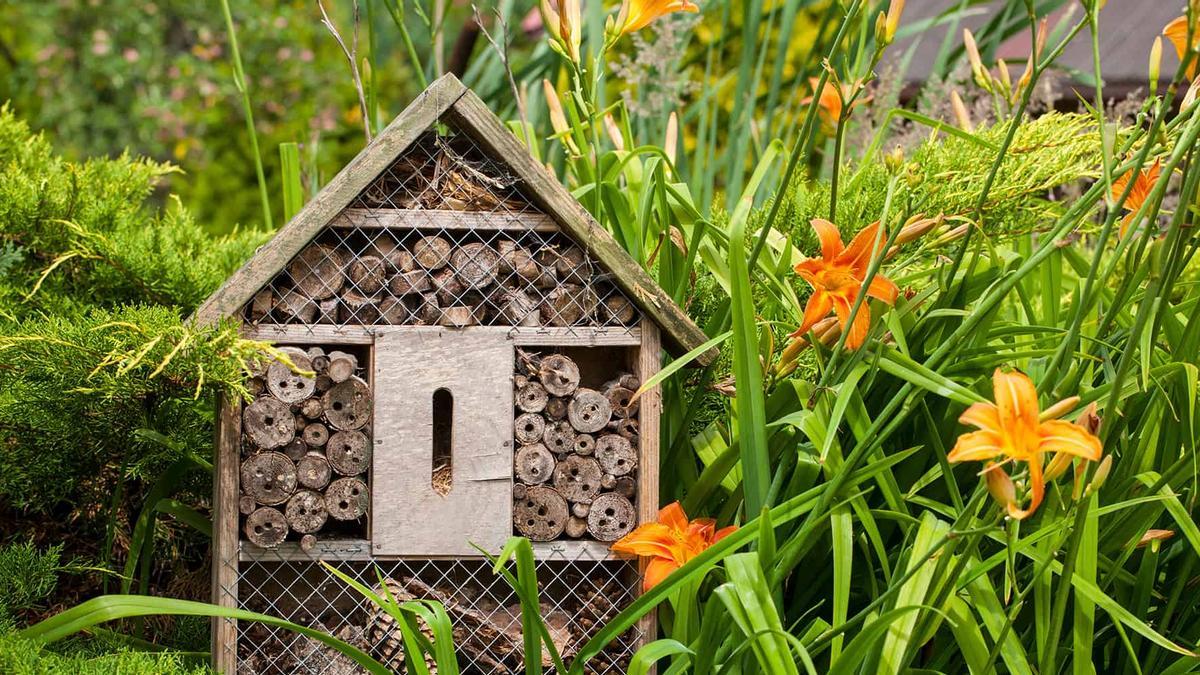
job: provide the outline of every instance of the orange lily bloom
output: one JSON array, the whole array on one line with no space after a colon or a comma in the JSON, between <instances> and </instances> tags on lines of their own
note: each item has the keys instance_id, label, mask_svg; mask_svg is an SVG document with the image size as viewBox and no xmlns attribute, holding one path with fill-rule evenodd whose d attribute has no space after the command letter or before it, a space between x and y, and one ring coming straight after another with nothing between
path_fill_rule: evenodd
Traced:
<instances>
[{"instance_id":1,"label":"orange lily bloom","mask_svg":"<svg viewBox=\"0 0 1200 675\"><path fill-rule=\"evenodd\" d=\"M864 342L870 326L870 310L865 302L860 306L852 326L847 330L847 325L852 307L862 287L870 262L879 251L871 250L876 246L882 247L887 238L877 222L865 228L856 235L848 247L843 245L837 227L829 221L817 218L810 221L821 244L821 256L800 262L794 269L814 290L807 303L802 323L790 337L803 336L819 321L827 316L831 310L836 313L843 332L848 332L845 344L848 349L858 349ZM866 295L892 305L900 292L896 284L882 274L876 273L866 291Z\"/></svg>"},{"instance_id":2,"label":"orange lily bloom","mask_svg":"<svg viewBox=\"0 0 1200 675\"><path fill-rule=\"evenodd\" d=\"M1178 56L1182 60L1187 50L1187 39L1188 29L1186 16L1181 16L1167 24L1162 33L1174 46ZM1188 79L1194 77L1199 69L1195 58L1190 65L1187 74ZM1193 37L1193 47L1200 47L1200 29Z\"/></svg>"},{"instance_id":3,"label":"orange lily bloom","mask_svg":"<svg viewBox=\"0 0 1200 675\"><path fill-rule=\"evenodd\" d=\"M1119 232L1120 237L1124 237L1138 211L1149 197L1150 193L1158 179L1161 171L1161 160L1156 160L1154 164L1147 169L1140 171L1134 178L1132 169L1120 177L1113 181L1111 197L1115 202L1124 192L1132 178L1133 186L1122 207L1129 213L1122 220Z\"/></svg>"},{"instance_id":4,"label":"orange lily bloom","mask_svg":"<svg viewBox=\"0 0 1200 675\"><path fill-rule=\"evenodd\" d=\"M623 0L616 22L621 35L640 30L662 16L679 11L683 11L695 13L699 11L699 6L690 0Z\"/></svg>"},{"instance_id":5,"label":"orange lily bloom","mask_svg":"<svg viewBox=\"0 0 1200 675\"><path fill-rule=\"evenodd\" d=\"M733 525L716 531L714 519L704 518L689 521L680 504L675 502L659 510L658 522L643 524L611 546L612 551L651 558L645 570L644 588L648 590L659 583L671 573L738 528Z\"/></svg>"},{"instance_id":6,"label":"orange lily bloom","mask_svg":"<svg viewBox=\"0 0 1200 675\"><path fill-rule=\"evenodd\" d=\"M1006 373L997 368L993 376L995 403L974 403L960 417L958 422L978 427L979 431L962 434L948 457L949 462L984 461L989 487L994 496L1005 495L1006 507L1010 516L1018 520L1024 519L1036 511L1044 496L1043 456L1047 453L1060 453L1098 462L1102 453L1101 440L1079 424L1057 419L1042 420L1035 387L1029 377L1017 371ZM1001 457L1006 461L1024 462L1029 466L1031 499L1028 509L1018 509L1010 488L1002 487L1007 476L993 476L988 472L1001 472L1001 464L992 461Z\"/></svg>"},{"instance_id":7,"label":"orange lily bloom","mask_svg":"<svg viewBox=\"0 0 1200 675\"><path fill-rule=\"evenodd\" d=\"M835 129L843 114L844 102L854 94L851 85L845 84L839 86L828 80L817 95L818 114L827 132ZM871 100L871 95L854 101L851 105L851 109ZM810 86L816 93L820 78L810 78ZM808 96L801 100L800 105L807 105L813 100L813 96Z\"/></svg>"}]
</instances>

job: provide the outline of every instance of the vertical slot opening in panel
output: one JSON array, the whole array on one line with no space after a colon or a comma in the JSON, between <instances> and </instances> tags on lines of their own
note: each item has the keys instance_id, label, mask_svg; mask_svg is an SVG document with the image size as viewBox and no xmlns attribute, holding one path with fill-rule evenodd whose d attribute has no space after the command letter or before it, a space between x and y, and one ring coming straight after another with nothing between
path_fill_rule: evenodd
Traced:
<instances>
[{"instance_id":1,"label":"vertical slot opening in panel","mask_svg":"<svg viewBox=\"0 0 1200 675\"><path fill-rule=\"evenodd\" d=\"M450 492L452 485L452 462L453 396L448 389L440 388L433 393L432 408L432 462L431 485L434 491L444 497Z\"/></svg>"}]
</instances>

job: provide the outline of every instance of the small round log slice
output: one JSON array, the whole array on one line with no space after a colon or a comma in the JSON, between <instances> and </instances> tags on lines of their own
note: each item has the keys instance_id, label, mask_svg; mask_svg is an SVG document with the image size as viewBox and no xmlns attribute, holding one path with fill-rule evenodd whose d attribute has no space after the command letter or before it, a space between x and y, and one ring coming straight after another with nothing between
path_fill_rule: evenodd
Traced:
<instances>
[{"instance_id":1,"label":"small round log slice","mask_svg":"<svg viewBox=\"0 0 1200 675\"><path fill-rule=\"evenodd\" d=\"M631 442L639 436L639 423L637 419L633 418L624 418L615 420L610 424L610 428L620 435L631 440Z\"/></svg>"},{"instance_id":2,"label":"small round log slice","mask_svg":"<svg viewBox=\"0 0 1200 675\"><path fill-rule=\"evenodd\" d=\"M541 268L527 249L518 245L514 242L505 240L500 242L498 246L499 254L499 273L505 276L504 282L510 281L509 276L515 275L524 281L529 282L537 280L541 273Z\"/></svg>"},{"instance_id":3,"label":"small round log slice","mask_svg":"<svg viewBox=\"0 0 1200 675\"><path fill-rule=\"evenodd\" d=\"M297 486L297 476L295 464L286 455L276 452L263 452L251 456L242 461L240 473L242 492L252 497L259 503L265 505L283 504L295 491Z\"/></svg>"},{"instance_id":4,"label":"small round log slice","mask_svg":"<svg viewBox=\"0 0 1200 675\"><path fill-rule=\"evenodd\" d=\"M627 534L635 527L637 519L635 509L629 500L619 494L611 493L605 493L596 497L592 503L588 518L588 531L596 539L600 541L615 541Z\"/></svg>"},{"instance_id":5,"label":"small round log slice","mask_svg":"<svg viewBox=\"0 0 1200 675\"><path fill-rule=\"evenodd\" d=\"M598 302L596 294L592 288L575 284L563 284L550 291L540 309L543 323L552 326L565 327L580 324L594 315Z\"/></svg>"},{"instance_id":6,"label":"small round log slice","mask_svg":"<svg viewBox=\"0 0 1200 675\"><path fill-rule=\"evenodd\" d=\"M546 406L548 398L546 389L539 382L529 382L522 386L517 393L516 400L517 407L525 413L537 413L542 411Z\"/></svg>"},{"instance_id":7,"label":"small round log slice","mask_svg":"<svg viewBox=\"0 0 1200 675\"><path fill-rule=\"evenodd\" d=\"M568 419L572 427L582 433L593 433L604 429L611 419L611 408L607 398L595 390L580 388L575 393L568 407Z\"/></svg>"},{"instance_id":8,"label":"small round log slice","mask_svg":"<svg viewBox=\"0 0 1200 675\"><path fill-rule=\"evenodd\" d=\"M394 296L403 296L415 293L429 292L433 287L428 272L424 270L416 270L398 273L389 281L389 289Z\"/></svg>"},{"instance_id":9,"label":"small round log slice","mask_svg":"<svg viewBox=\"0 0 1200 675\"><path fill-rule=\"evenodd\" d=\"M387 267L387 273L393 273L413 270L413 257L396 239L390 236L384 235L367 246L363 252L364 256L373 256L383 259Z\"/></svg>"},{"instance_id":10,"label":"small round log slice","mask_svg":"<svg viewBox=\"0 0 1200 675\"><path fill-rule=\"evenodd\" d=\"M541 325L537 301L526 291L519 289L505 289L494 300L499 308L499 318L502 323L515 326L536 327Z\"/></svg>"},{"instance_id":11,"label":"small round log slice","mask_svg":"<svg viewBox=\"0 0 1200 675\"><path fill-rule=\"evenodd\" d=\"M370 420L372 405L369 386L362 380L356 377L351 378L334 386L323 395L322 402L325 409L325 417L331 426L338 430L347 431L361 428Z\"/></svg>"},{"instance_id":12,"label":"small round log slice","mask_svg":"<svg viewBox=\"0 0 1200 675\"><path fill-rule=\"evenodd\" d=\"M331 436L326 446L326 456L331 467L338 473L345 476L356 476L366 471L370 464L371 458L371 447L368 437L360 431L340 431Z\"/></svg>"},{"instance_id":13,"label":"small round log slice","mask_svg":"<svg viewBox=\"0 0 1200 675\"><path fill-rule=\"evenodd\" d=\"M587 434L578 434L576 436L573 450L577 454L583 456L588 456L593 454L595 449L596 443L594 436Z\"/></svg>"},{"instance_id":14,"label":"small round log slice","mask_svg":"<svg viewBox=\"0 0 1200 675\"><path fill-rule=\"evenodd\" d=\"M569 516L567 500L554 489L540 486L528 488L525 497L514 501L513 519L515 527L520 534L534 541L549 541L558 537L563 531Z\"/></svg>"},{"instance_id":15,"label":"small round log slice","mask_svg":"<svg viewBox=\"0 0 1200 675\"><path fill-rule=\"evenodd\" d=\"M317 539L313 534L304 534L300 540L300 549L306 553L311 551L316 547Z\"/></svg>"},{"instance_id":16,"label":"small round log slice","mask_svg":"<svg viewBox=\"0 0 1200 675\"><path fill-rule=\"evenodd\" d=\"M481 288L491 285L496 279L499 257L495 251L485 244L476 242L463 245L454 252L451 259L451 265L462 284L469 288Z\"/></svg>"},{"instance_id":17,"label":"small round log slice","mask_svg":"<svg viewBox=\"0 0 1200 675\"><path fill-rule=\"evenodd\" d=\"M631 476L623 476L616 479L612 489L614 492L632 500L636 494L636 482Z\"/></svg>"},{"instance_id":18,"label":"small round log slice","mask_svg":"<svg viewBox=\"0 0 1200 675\"><path fill-rule=\"evenodd\" d=\"M567 356L560 354L550 354L542 358L538 370L539 378L548 393L554 396L570 396L578 388L580 380L580 372L577 364Z\"/></svg>"},{"instance_id":19,"label":"small round log slice","mask_svg":"<svg viewBox=\"0 0 1200 675\"><path fill-rule=\"evenodd\" d=\"M344 382L350 378L358 368L358 359L353 355L345 352L337 351L333 351L328 354L329 362L327 373L334 383L339 383Z\"/></svg>"},{"instance_id":20,"label":"small round log slice","mask_svg":"<svg viewBox=\"0 0 1200 675\"><path fill-rule=\"evenodd\" d=\"M251 513L246 519L243 530L248 540L252 543L261 547L268 548L277 546L285 540L289 530L285 516L277 509L269 507L262 507Z\"/></svg>"},{"instance_id":21,"label":"small round log slice","mask_svg":"<svg viewBox=\"0 0 1200 675\"><path fill-rule=\"evenodd\" d=\"M568 398L552 397L546 403L545 410L545 414L548 419L555 420L561 420L566 419L568 403Z\"/></svg>"},{"instance_id":22,"label":"small round log slice","mask_svg":"<svg viewBox=\"0 0 1200 675\"><path fill-rule=\"evenodd\" d=\"M429 270L438 269L446 266L450 258L452 246L447 240L439 236L434 235L423 237L415 243L412 250L413 256L417 263Z\"/></svg>"},{"instance_id":23,"label":"small round log slice","mask_svg":"<svg viewBox=\"0 0 1200 675\"><path fill-rule=\"evenodd\" d=\"M321 447L325 446L330 436L328 429L324 424L314 422L305 426L302 432L302 437L305 443L311 447Z\"/></svg>"},{"instance_id":24,"label":"small round log slice","mask_svg":"<svg viewBox=\"0 0 1200 675\"><path fill-rule=\"evenodd\" d=\"M287 267L287 271L298 291L309 298L319 300L332 297L341 289L344 283L344 256L342 252L333 247L325 245L311 245L299 253Z\"/></svg>"},{"instance_id":25,"label":"small round log slice","mask_svg":"<svg viewBox=\"0 0 1200 675\"><path fill-rule=\"evenodd\" d=\"M275 300L273 290L268 287L256 293L248 304L248 316L250 321L256 323L267 317L273 309Z\"/></svg>"},{"instance_id":26,"label":"small round log slice","mask_svg":"<svg viewBox=\"0 0 1200 675\"><path fill-rule=\"evenodd\" d=\"M295 289L290 289L281 295L276 307L281 318L286 322L313 323L317 317L320 310L319 304L304 293Z\"/></svg>"},{"instance_id":27,"label":"small round log slice","mask_svg":"<svg viewBox=\"0 0 1200 675\"><path fill-rule=\"evenodd\" d=\"M346 477L338 479L332 482L325 492L325 505L329 515L335 519L344 521L355 520L366 514L369 501L369 493L366 483L359 479Z\"/></svg>"},{"instance_id":28,"label":"small round log slice","mask_svg":"<svg viewBox=\"0 0 1200 675\"><path fill-rule=\"evenodd\" d=\"M557 255L554 265L560 279L571 281L582 281L590 278L592 274L591 266L582 249L576 246L570 246Z\"/></svg>"},{"instance_id":29,"label":"small round log slice","mask_svg":"<svg viewBox=\"0 0 1200 675\"><path fill-rule=\"evenodd\" d=\"M621 295L615 293L604 298L601 304L605 318L612 323L623 325L627 325L633 322L636 317L636 311L634 306L628 299Z\"/></svg>"},{"instance_id":30,"label":"small round log slice","mask_svg":"<svg viewBox=\"0 0 1200 675\"><path fill-rule=\"evenodd\" d=\"M608 434L600 437L596 444L595 451L595 456L604 472L616 476L623 476L634 470L637 465L637 452L632 446L628 439L616 434Z\"/></svg>"},{"instance_id":31,"label":"small round log slice","mask_svg":"<svg viewBox=\"0 0 1200 675\"><path fill-rule=\"evenodd\" d=\"M467 287L461 283L451 269L443 269L432 274L431 279L435 294L439 304L443 308L451 306L459 302L467 293Z\"/></svg>"},{"instance_id":32,"label":"small round log slice","mask_svg":"<svg viewBox=\"0 0 1200 675\"><path fill-rule=\"evenodd\" d=\"M605 389L604 393L609 402L613 416L620 418L627 418L636 416L640 402L633 399L634 391L621 386L613 386Z\"/></svg>"},{"instance_id":33,"label":"small round log slice","mask_svg":"<svg viewBox=\"0 0 1200 675\"><path fill-rule=\"evenodd\" d=\"M476 308L467 306L451 306L443 309L438 322L440 325L455 328L460 328L478 325L479 321Z\"/></svg>"},{"instance_id":34,"label":"small round log slice","mask_svg":"<svg viewBox=\"0 0 1200 675\"><path fill-rule=\"evenodd\" d=\"M294 371L286 364L280 361L275 361L268 368L266 378L267 388L274 397L286 403L298 403L312 396L315 390L315 375L302 375ZM285 348L282 350L298 370L312 372L311 360L304 351L292 348Z\"/></svg>"},{"instance_id":35,"label":"small round log slice","mask_svg":"<svg viewBox=\"0 0 1200 675\"><path fill-rule=\"evenodd\" d=\"M527 486L521 483L514 483L513 488L513 495L514 499L523 499L527 492Z\"/></svg>"},{"instance_id":36,"label":"small round log slice","mask_svg":"<svg viewBox=\"0 0 1200 675\"><path fill-rule=\"evenodd\" d=\"M372 296L361 293L355 290L348 290L341 296L340 321L345 324L373 325L379 320L379 300Z\"/></svg>"},{"instance_id":37,"label":"small round log slice","mask_svg":"<svg viewBox=\"0 0 1200 675\"><path fill-rule=\"evenodd\" d=\"M320 399L315 397L307 399L301 403L300 411L303 416L311 420L317 419L321 416L323 409ZM315 390L315 377L314 379L314 392Z\"/></svg>"},{"instance_id":38,"label":"small round log slice","mask_svg":"<svg viewBox=\"0 0 1200 675\"><path fill-rule=\"evenodd\" d=\"M325 456L316 452L311 452L297 462L297 480L301 486L315 490L322 490L329 484L331 477L331 467Z\"/></svg>"},{"instance_id":39,"label":"small round log slice","mask_svg":"<svg viewBox=\"0 0 1200 675\"><path fill-rule=\"evenodd\" d=\"M568 520L567 524L564 530L567 536L573 538L582 538L587 532L587 519L572 515Z\"/></svg>"},{"instance_id":40,"label":"small round log slice","mask_svg":"<svg viewBox=\"0 0 1200 675\"><path fill-rule=\"evenodd\" d=\"M296 438L284 447L283 451L289 458L297 462L308 454L309 450L308 445L302 438Z\"/></svg>"},{"instance_id":41,"label":"small round log slice","mask_svg":"<svg viewBox=\"0 0 1200 675\"><path fill-rule=\"evenodd\" d=\"M370 255L364 255L351 262L347 271L347 275L351 284L361 293L367 295L373 295L384 287L386 272L386 263L382 258Z\"/></svg>"},{"instance_id":42,"label":"small round log slice","mask_svg":"<svg viewBox=\"0 0 1200 675\"><path fill-rule=\"evenodd\" d=\"M558 462L554 470L553 485L560 494L571 502L591 503L600 490L603 474L597 461L593 458L571 455Z\"/></svg>"},{"instance_id":43,"label":"small round log slice","mask_svg":"<svg viewBox=\"0 0 1200 675\"><path fill-rule=\"evenodd\" d=\"M545 420L542 416L535 413L524 413L516 418L514 424L514 436L518 444L524 445L536 443L540 442L545 430Z\"/></svg>"},{"instance_id":44,"label":"small round log slice","mask_svg":"<svg viewBox=\"0 0 1200 675\"><path fill-rule=\"evenodd\" d=\"M283 447L292 441L295 436L295 419L287 404L270 397L260 397L246 407L243 413L243 421L245 433L256 446L263 449L273 449Z\"/></svg>"},{"instance_id":45,"label":"small round log slice","mask_svg":"<svg viewBox=\"0 0 1200 675\"><path fill-rule=\"evenodd\" d=\"M290 529L303 534L317 532L323 527L327 520L329 515L325 507L324 500L319 493L307 490L303 490L295 494L288 502L285 509L285 516Z\"/></svg>"},{"instance_id":46,"label":"small round log slice","mask_svg":"<svg viewBox=\"0 0 1200 675\"><path fill-rule=\"evenodd\" d=\"M555 459L543 444L524 445L517 451L514 461L514 471L518 480L525 484L534 485L546 482L553 475L555 468Z\"/></svg>"},{"instance_id":47,"label":"small round log slice","mask_svg":"<svg viewBox=\"0 0 1200 675\"><path fill-rule=\"evenodd\" d=\"M258 504L253 497L246 495L242 495L239 499L239 512L244 515L249 515L258 508Z\"/></svg>"},{"instance_id":48,"label":"small round log slice","mask_svg":"<svg viewBox=\"0 0 1200 675\"><path fill-rule=\"evenodd\" d=\"M569 452L573 449L576 435L573 429L569 423L564 420L552 423L547 425L543 434L543 442L546 447L557 455L561 455Z\"/></svg>"},{"instance_id":49,"label":"small round log slice","mask_svg":"<svg viewBox=\"0 0 1200 675\"><path fill-rule=\"evenodd\" d=\"M585 519L590 512L591 504L587 503L578 502L571 505L571 511L574 516Z\"/></svg>"},{"instance_id":50,"label":"small round log slice","mask_svg":"<svg viewBox=\"0 0 1200 675\"><path fill-rule=\"evenodd\" d=\"M438 323L441 315L441 311L436 293L422 293L414 297L413 302L414 303L412 316L416 319L418 325L434 325Z\"/></svg>"},{"instance_id":51,"label":"small round log slice","mask_svg":"<svg viewBox=\"0 0 1200 675\"><path fill-rule=\"evenodd\" d=\"M400 325L408 323L411 313L410 309L401 298L393 297L387 297L382 300L379 305L379 311L381 323L389 325Z\"/></svg>"}]
</instances>

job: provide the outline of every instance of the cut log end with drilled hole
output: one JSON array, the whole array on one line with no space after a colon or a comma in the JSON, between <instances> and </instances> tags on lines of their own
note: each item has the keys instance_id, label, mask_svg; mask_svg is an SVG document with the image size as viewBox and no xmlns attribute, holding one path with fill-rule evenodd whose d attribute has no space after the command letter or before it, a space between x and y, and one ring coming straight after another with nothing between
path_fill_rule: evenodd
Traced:
<instances>
[{"instance_id":1,"label":"cut log end with drilled hole","mask_svg":"<svg viewBox=\"0 0 1200 675\"><path fill-rule=\"evenodd\" d=\"M297 493L288 500L285 512L285 516L290 529L303 534L318 532L326 523L328 515L322 495L313 491L304 490Z\"/></svg>"},{"instance_id":2,"label":"cut log end with drilled hole","mask_svg":"<svg viewBox=\"0 0 1200 675\"><path fill-rule=\"evenodd\" d=\"M295 420L287 404L271 397L260 397L245 407L243 414L243 425L245 433L257 447L267 450L284 447L295 438Z\"/></svg>"},{"instance_id":3,"label":"cut log end with drilled hole","mask_svg":"<svg viewBox=\"0 0 1200 675\"><path fill-rule=\"evenodd\" d=\"M451 266L461 283L468 288L481 288L491 285L497 278L499 257L495 250L485 244L476 242L463 245L453 252L451 259Z\"/></svg>"},{"instance_id":4,"label":"cut log end with drilled hole","mask_svg":"<svg viewBox=\"0 0 1200 675\"><path fill-rule=\"evenodd\" d=\"M325 418L333 428L344 431L360 429L370 420L372 405L369 386L362 380L356 377L351 378L335 385L323 395L322 401L325 411Z\"/></svg>"},{"instance_id":5,"label":"cut log end with drilled hole","mask_svg":"<svg viewBox=\"0 0 1200 675\"><path fill-rule=\"evenodd\" d=\"M302 350L291 348L280 349L291 362L292 366L280 361L275 361L267 368L266 385L272 396L285 403L298 403L312 396L315 390L315 381L309 356Z\"/></svg>"},{"instance_id":6,"label":"cut log end with drilled hole","mask_svg":"<svg viewBox=\"0 0 1200 675\"><path fill-rule=\"evenodd\" d=\"M327 488L324 495L326 508L330 516L337 520L346 521L355 520L366 515L369 501L369 492L366 483L359 479L346 477L335 480Z\"/></svg>"},{"instance_id":7,"label":"cut log end with drilled hole","mask_svg":"<svg viewBox=\"0 0 1200 675\"><path fill-rule=\"evenodd\" d=\"M528 413L537 413L542 411L546 407L548 399L547 391L542 384L535 382L529 382L519 389L516 396L516 405L522 411Z\"/></svg>"},{"instance_id":8,"label":"cut log end with drilled hole","mask_svg":"<svg viewBox=\"0 0 1200 675\"><path fill-rule=\"evenodd\" d=\"M623 476L633 471L637 466L637 452L626 438L616 434L608 434L600 437L596 444L595 456L604 472L616 476Z\"/></svg>"},{"instance_id":9,"label":"cut log end with drilled hole","mask_svg":"<svg viewBox=\"0 0 1200 675\"><path fill-rule=\"evenodd\" d=\"M297 486L297 475L295 465L286 455L278 452L261 452L245 459L242 463L240 472L241 488L243 493L254 498L260 505L276 505L284 503L295 491Z\"/></svg>"},{"instance_id":10,"label":"cut log end with drilled hole","mask_svg":"<svg viewBox=\"0 0 1200 675\"><path fill-rule=\"evenodd\" d=\"M580 383L580 371L578 365L570 358L561 354L549 354L542 358L538 367L538 376L540 381L550 395L562 397L574 394Z\"/></svg>"},{"instance_id":11,"label":"cut log end with drilled hole","mask_svg":"<svg viewBox=\"0 0 1200 675\"><path fill-rule=\"evenodd\" d=\"M261 507L252 512L246 519L243 530L247 540L256 545L266 548L276 547L286 539L289 529L285 516L277 509L269 507Z\"/></svg>"},{"instance_id":12,"label":"cut log end with drilled hole","mask_svg":"<svg viewBox=\"0 0 1200 675\"><path fill-rule=\"evenodd\" d=\"M576 455L570 455L559 461L554 470L553 479L553 486L560 494L571 502L590 503L600 491L603 472L595 459Z\"/></svg>"},{"instance_id":13,"label":"cut log end with drilled hole","mask_svg":"<svg viewBox=\"0 0 1200 675\"><path fill-rule=\"evenodd\" d=\"M542 416L535 413L525 413L520 415L515 419L514 426L514 437L518 444L522 445L526 445L540 442L545 430L545 420Z\"/></svg>"},{"instance_id":14,"label":"cut log end with drilled hole","mask_svg":"<svg viewBox=\"0 0 1200 675\"><path fill-rule=\"evenodd\" d=\"M369 438L360 431L342 431L332 435L326 445L325 450L329 465L339 474L345 476L356 476L365 472L369 467L371 460L371 448Z\"/></svg>"},{"instance_id":15,"label":"cut log end with drilled hole","mask_svg":"<svg viewBox=\"0 0 1200 675\"><path fill-rule=\"evenodd\" d=\"M413 256L417 263L427 270L433 270L445 267L449 262L452 250L450 242L440 236L433 235L420 238L412 248Z\"/></svg>"},{"instance_id":16,"label":"cut log end with drilled hole","mask_svg":"<svg viewBox=\"0 0 1200 675\"><path fill-rule=\"evenodd\" d=\"M545 407L545 414L548 419L553 420L562 420L566 418L569 403L568 399L558 397L554 397L547 400Z\"/></svg>"},{"instance_id":17,"label":"cut log end with drilled hole","mask_svg":"<svg viewBox=\"0 0 1200 675\"><path fill-rule=\"evenodd\" d=\"M311 245L303 250L287 267L287 271L293 282L295 289L309 298L316 300L332 297L342 289L345 279L344 274L345 260L344 253L334 247L325 245Z\"/></svg>"},{"instance_id":18,"label":"cut log end with drilled hole","mask_svg":"<svg viewBox=\"0 0 1200 675\"><path fill-rule=\"evenodd\" d=\"M297 462L297 478L299 485L310 489L319 490L323 489L329 484L332 474L330 464L322 454L315 452L311 452Z\"/></svg>"},{"instance_id":19,"label":"cut log end with drilled hole","mask_svg":"<svg viewBox=\"0 0 1200 675\"><path fill-rule=\"evenodd\" d=\"M605 493L598 496L593 500L588 517L588 531L596 539L600 541L616 541L633 530L637 523L636 512L632 504L627 498L615 493Z\"/></svg>"},{"instance_id":20,"label":"cut log end with drilled hole","mask_svg":"<svg viewBox=\"0 0 1200 675\"><path fill-rule=\"evenodd\" d=\"M574 447L576 434L569 422L563 420L546 425L542 440L544 445L553 453L560 455L571 452Z\"/></svg>"},{"instance_id":21,"label":"cut log end with drilled hole","mask_svg":"<svg viewBox=\"0 0 1200 675\"><path fill-rule=\"evenodd\" d=\"M611 419L611 409L608 399L600 393L590 389L578 388L568 405L568 419L572 427L580 433L593 433L604 429Z\"/></svg>"},{"instance_id":22,"label":"cut log end with drilled hole","mask_svg":"<svg viewBox=\"0 0 1200 675\"><path fill-rule=\"evenodd\" d=\"M590 434L581 434L576 435L573 449L576 454L583 456L588 456L594 454L596 443L595 437Z\"/></svg>"},{"instance_id":23,"label":"cut log end with drilled hole","mask_svg":"<svg viewBox=\"0 0 1200 675\"><path fill-rule=\"evenodd\" d=\"M365 295L372 295L381 290L384 285L387 270L386 263L382 258L370 255L365 255L359 257L350 263L347 270L347 276L352 286Z\"/></svg>"},{"instance_id":24,"label":"cut log end with drilled hole","mask_svg":"<svg viewBox=\"0 0 1200 675\"><path fill-rule=\"evenodd\" d=\"M326 356L329 360L326 372L334 383L341 383L347 381L357 371L359 366L357 357L352 354L340 351L332 351Z\"/></svg>"},{"instance_id":25,"label":"cut log end with drilled hole","mask_svg":"<svg viewBox=\"0 0 1200 675\"><path fill-rule=\"evenodd\" d=\"M528 488L523 499L514 500L513 515L515 527L520 534L534 541L550 541L561 535L568 519L568 504L566 499L553 488L539 486Z\"/></svg>"},{"instance_id":26,"label":"cut log end with drilled hole","mask_svg":"<svg viewBox=\"0 0 1200 675\"><path fill-rule=\"evenodd\" d=\"M556 462L553 455L543 444L523 445L518 451L514 459L514 472L517 479L522 483L532 485L543 483L550 479L554 472Z\"/></svg>"},{"instance_id":27,"label":"cut log end with drilled hole","mask_svg":"<svg viewBox=\"0 0 1200 675\"><path fill-rule=\"evenodd\" d=\"M314 422L305 426L301 433L303 441L310 447L318 448L326 445L330 435L329 429L323 424Z\"/></svg>"}]
</instances>

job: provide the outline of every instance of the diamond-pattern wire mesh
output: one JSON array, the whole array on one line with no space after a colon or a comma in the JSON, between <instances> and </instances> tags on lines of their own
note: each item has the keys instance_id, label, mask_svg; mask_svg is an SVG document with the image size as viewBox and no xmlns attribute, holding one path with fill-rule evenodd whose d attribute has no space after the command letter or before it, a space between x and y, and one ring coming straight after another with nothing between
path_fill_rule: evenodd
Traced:
<instances>
[{"instance_id":1,"label":"diamond-pattern wire mesh","mask_svg":"<svg viewBox=\"0 0 1200 675\"><path fill-rule=\"evenodd\" d=\"M406 560L333 563L338 569L380 593L377 571L400 602L410 596L440 600L451 616L460 669L467 674L524 672L519 605L516 595L501 577L494 576L485 560ZM327 631L367 652L398 673L404 672L401 636L391 619L314 561L286 561L266 553L259 559L241 562L238 576L239 606ZM623 560L598 561L569 559L562 556L537 562L543 616L556 645L567 664L587 639L635 598L638 580L636 563ZM348 659L316 641L284 629L244 621L238 623L237 672L241 674L295 673L336 675L363 672ZM589 662L585 672L601 675L624 673L642 635L635 626Z\"/></svg>"},{"instance_id":2,"label":"diamond-pattern wire mesh","mask_svg":"<svg viewBox=\"0 0 1200 675\"><path fill-rule=\"evenodd\" d=\"M585 250L559 231L552 221L521 194L521 182L500 163L489 158L465 135L442 136L429 131L378 178L278 275L245 306L244 318L254 324L411 325L623 328L635 324L639 317L636 308Z\"/></svg>"}]
</instances>

